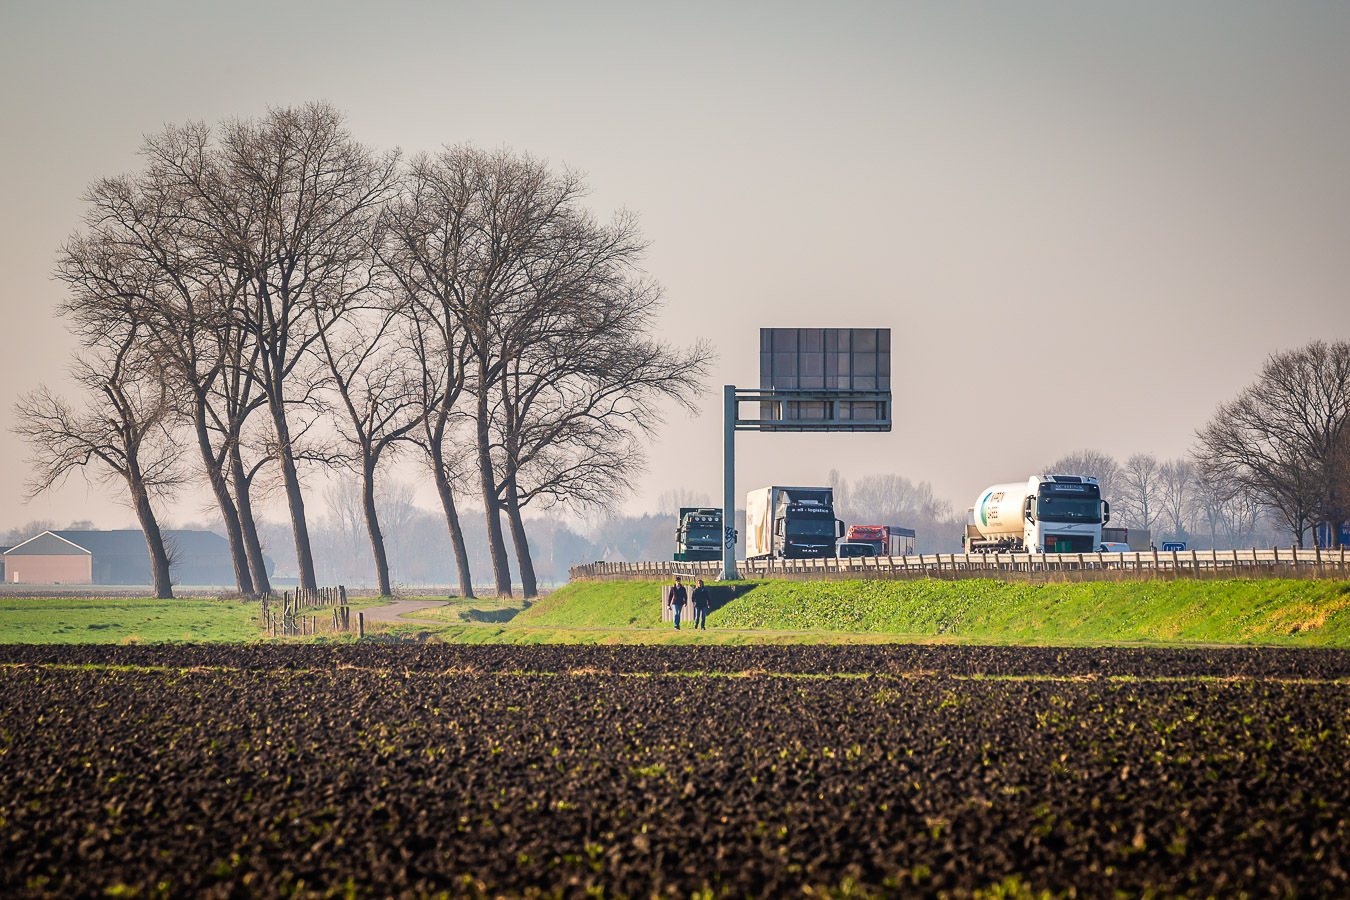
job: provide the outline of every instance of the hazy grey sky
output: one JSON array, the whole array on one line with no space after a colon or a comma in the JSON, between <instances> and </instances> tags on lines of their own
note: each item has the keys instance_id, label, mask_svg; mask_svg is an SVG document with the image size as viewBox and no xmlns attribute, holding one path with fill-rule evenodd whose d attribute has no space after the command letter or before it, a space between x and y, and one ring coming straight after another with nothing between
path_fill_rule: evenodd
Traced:
<instances>
[{"instance_id":1,"label":"hazy grey sky","mask_svg":"<svg viewBox=\"0 0 1350 900\"><path fill-rule=\"evenodd\" d=\"M739 485L822 482L832 466L848 477L886 470L925 480L963 509L983 485L1022 478L1058 455L1087 445L1115 454L1181 454L1215 405L1249 382L1267 353L1318 338L1350 338L1350 5L1335 3L622 3L8 3L0 7L0 272L0 396L6 413L19 392L63 379L72 344L51 312L62 294L49 275L57 248L80 218L79 194L92 179L136 168L140 137L169 123L261 114L268 107L325 98L348 113L351 130L366 143L418 152L461 141L508 146L587 171L595 210L636 209L652 242L647 268L667 289L664 333L679 343L709 336L722 354L703 416L672 418L633 508L654 507L660 491L679 486L720 495L720 384L755 385L759 326L891 327L898 401L895 431L881 436L741 435ZM25 448L9 433L0 436L0 526L38 517L129 523L131 513L77 479L61 492L22 507ZM173 510L177 521L199 518L203 500L189 497Z\"/></svg>"}]
</instances>

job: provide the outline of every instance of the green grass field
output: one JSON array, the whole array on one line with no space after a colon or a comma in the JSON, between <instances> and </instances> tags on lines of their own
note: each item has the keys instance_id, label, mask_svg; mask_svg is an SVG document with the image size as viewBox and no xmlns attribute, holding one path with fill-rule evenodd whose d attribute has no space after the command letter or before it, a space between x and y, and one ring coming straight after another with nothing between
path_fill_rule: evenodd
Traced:
<instances>
[{"instance_id":1,"label":"green grass field","mask_svg":"<svg viewBox=\"0 0 1350 900\"><path fill-rule=\"evenodd\" d=\"M87 597L17 598L0 596L0 643L100 643L181 641L236 642L261 640L258 601L188 598L165 600L149 598L103 598ZM382 604L379 600L359 599L349 603L354 610ZM312 613L323 619L327 610L316 610Z\"/></svg>"},{"instance_id":2,"label":"green grass field","mask_svg":"<svg viewBox=\"0 0 1350 900\"><path fill-rule=\"evenodd\" d=\"M78 597L40 598L0 598L0 643L96 643L175 641L246 641L259 639L258 603L230 600L191 599L158 600L149 598L113 599Z\"/></svg>"},{"instance_id":3,"label":"green grass field","mask_svg":"<svg viewBox=\"0 0 1350 900\"><path fill-rule=\"evenodd\" d=\"M711 614L709 632L678 631L660 621L660 582L575 583L523 608L519 601L458 600L440 609L423 611L396 631L433 631L440 639L459 642L559 643L824 643L898 641L951 641L996 643L1085 644L1111 642L1247 644L1350 647L1350 582L1322 580L1195 580L1035 584L973 579L957 580L799 582L785 581L742 582L742 595ZM262 639L255 602L193 599L0 598L0 642L65 643L141 641L246 641ZM355 600L352 607L368 607L380 601ZM368 631L390 627L368 623Z\"/></svg>"},{"instance_id":4,"label":"green grass field","mask_svg":"<svg viewBox=\"0 0 1350 900\"><path fill-rule=\"evenodd\" d=\"M1193 580L1033 584L971 579L957 580L800 582L782 581L745 582L745 593L710 615L708 638L717 641L928 639L1012 643L1084 643L1117 642L1264 644L1299 646L1350 646L1350 582L1307 580ZM660 623L660 582L575 583L551 594L498 627L452 624L441 635L450 640L605 642L640 640L675 642L703 640ZM420 614L452 623L463 621L456 609Z\"/></svg>"}]
</instances>

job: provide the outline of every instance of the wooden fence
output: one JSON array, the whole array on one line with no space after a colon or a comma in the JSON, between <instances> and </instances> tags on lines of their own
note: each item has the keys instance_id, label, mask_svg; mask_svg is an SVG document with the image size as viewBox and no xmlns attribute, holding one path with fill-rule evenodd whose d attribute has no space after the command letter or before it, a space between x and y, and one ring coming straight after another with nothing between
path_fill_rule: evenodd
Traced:
<instances>
[{"instance_id":1,"label":"wooden fence","mask_svg":"<svg viewBox=\"0 0 1350 900\"><path fill-rule=\"evenodd\" d=\"M742 578L835 579L874 579L992 577L1070 573L1105 575L1163 574L1235 577L1278 575L1293 577L1350 577L1350 558L1345 549L1290 549L1153 551L1118 553L980 554L918 554L896 557L738 560L737 569ZM721 575L721 561L683 562L597 562L570 568L569 575L572 581L608 581L663 580L677 575L715 580Z\"/></svg>"},{"instance_id":2,"label":"wooden fence","mask_svg":"<svg viewBox=\"0 0 1350 900\"><path fill-rule=\"evenodd\" d=\"M303 588L261 598L261 620L264 633L271 637L284 636L303 636L317 634L323 625L325 630L335 632L352 631L351 610L348 606L345 585L311 590Z\"/></svg>"}]
</instances>

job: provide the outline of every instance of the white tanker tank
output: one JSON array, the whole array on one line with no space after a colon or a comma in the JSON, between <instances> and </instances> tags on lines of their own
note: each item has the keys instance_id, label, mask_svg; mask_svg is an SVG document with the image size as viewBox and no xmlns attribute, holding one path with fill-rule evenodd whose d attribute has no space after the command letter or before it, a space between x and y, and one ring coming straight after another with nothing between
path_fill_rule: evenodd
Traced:
<instances>
[{"instance_id":1,"label":"white tanker tank","mask_svg":"<svg viewBox=\"0 0 1350 900\"><path fill-rule=\"evenodd\" d=\"M1102 524L1109 520L1109 505L1101 500L1099 486L1092 476L1031 476L1027 481L994 485L981 492L974 505L969 509L965 544L967 552L1095 552L1102 544Z\"/></svg>"}]
</instances>

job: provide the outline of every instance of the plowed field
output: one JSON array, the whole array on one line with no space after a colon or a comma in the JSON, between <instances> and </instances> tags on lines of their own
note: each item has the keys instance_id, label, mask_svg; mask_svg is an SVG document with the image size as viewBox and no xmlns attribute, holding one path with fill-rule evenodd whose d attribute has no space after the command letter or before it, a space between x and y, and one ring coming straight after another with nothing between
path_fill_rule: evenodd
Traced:
<instances>
[{"instance_id":1,"label":"plowed field","mask_svg":"<svg viewBox=\"0 0 1350 900\"><path fill-rule=\"evenodd\" d=\"M416 647L365 644L347 647L0 647L0 896L507 896L802 895L803 888L846 895L1171 895L1350 895L1350 683L1350 654L1338 652L1070 650L966 647L706 648Z\"/></svg>"}]
</instances>

